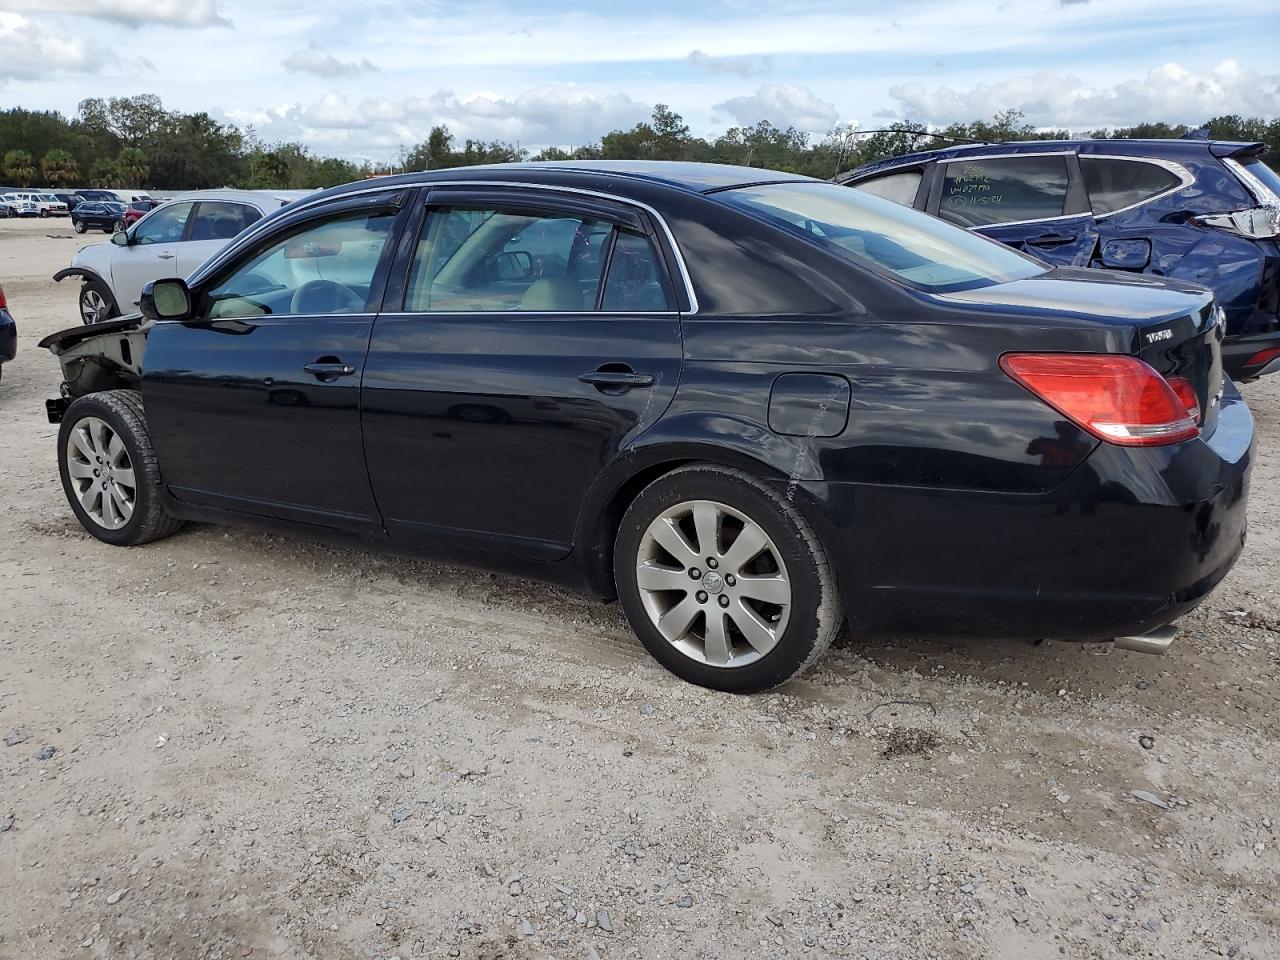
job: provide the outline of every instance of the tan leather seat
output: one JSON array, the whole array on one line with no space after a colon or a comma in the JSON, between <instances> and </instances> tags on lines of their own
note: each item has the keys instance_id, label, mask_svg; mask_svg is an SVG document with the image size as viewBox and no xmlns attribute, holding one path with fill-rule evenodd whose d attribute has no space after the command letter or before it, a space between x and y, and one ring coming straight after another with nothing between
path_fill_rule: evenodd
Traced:
<instances>
[{"instance_id":1,"label":"tan leather seat","mask_svg":"<svg viewBox=\"0 0 1280 960\"><path fill-rule=\"evenodd\" d=\"M545 277L537 280L527 288L520 301L519 310L526 311L571 312L584 310L584 297L581 284L576 280L566 277Z\"/></svg>"}]
</instances>

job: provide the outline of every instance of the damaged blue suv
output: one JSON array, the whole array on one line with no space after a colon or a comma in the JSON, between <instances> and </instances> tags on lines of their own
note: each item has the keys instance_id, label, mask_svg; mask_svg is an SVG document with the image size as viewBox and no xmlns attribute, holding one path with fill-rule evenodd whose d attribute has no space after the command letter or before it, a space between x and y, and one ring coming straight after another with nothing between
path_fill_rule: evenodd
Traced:
<instances>
[{"instance_id":1,"label":"damaged blue suv","mask_svg":"<svg viewBox=\"0 0 1280 960\"><path fill-rule=\"evenodd\" d=\"M840 182L919 209L998 240L1054 265L1083 266L1176 278L1210 287L1225 315L1224 370L1241 383L1280 370L1280 176L1261 160L1266 144L1200 140L1079 140L964 145L914 153L867 164L837 178Z\"/></svg>"}]
</instances>

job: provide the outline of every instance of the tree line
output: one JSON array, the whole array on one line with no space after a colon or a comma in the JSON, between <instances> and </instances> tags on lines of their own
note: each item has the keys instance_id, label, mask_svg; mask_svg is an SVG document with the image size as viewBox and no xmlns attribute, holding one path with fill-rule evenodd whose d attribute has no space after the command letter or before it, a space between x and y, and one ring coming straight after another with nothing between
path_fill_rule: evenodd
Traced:
<instances>
[{"instance_id":1,"label":"tree line","mask_svg":"<svg viewBox=\"0 0 1280 960\"><path fill-rule=\"evenodd\" d=\"M651 117L628 130L615 130L590 143L572 148L550 147L534 153L514 143L468 139L459 142L445 125L433 126L426 140L402 151L391 164L377 165L315 155L299 142L264 143L251 127L243 130L205 114L167 110L158 96L146 94L131 97L83 100L70 120L57 111L0 110L0 174L8 185L146 187L157 190L238 187L264 189L315 189L379 174L521 160L616 159L688 160L757 166L826 178L872 160L954 143L1068 138L1070 130L1039 130L1026 123L1023 113L1009 109L986 121L958 123L934 131L919 123L897 122L878 132L839 126L820 138L766 122L732 127L713 139L693 136L682 117L663 104L656 105ZM1176 138L1198 130L1215 139L1263 141L1271 145L1265 158L1273 167L1280 167L1280 120L1225 115L1209 119L1201 128L1155 121L1117 130L1090 130L1088 137Z\"/></svg>"}]
</instances>

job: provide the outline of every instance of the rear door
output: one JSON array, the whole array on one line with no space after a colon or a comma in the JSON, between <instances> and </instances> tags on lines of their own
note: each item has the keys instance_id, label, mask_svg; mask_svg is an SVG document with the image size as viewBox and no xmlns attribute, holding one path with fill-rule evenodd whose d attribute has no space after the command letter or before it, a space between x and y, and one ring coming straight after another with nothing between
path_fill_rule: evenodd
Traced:
<instances>
[{"instance_id":1,"label":"rear door","mask_svg":"<svg viewBox=\"0 0 1280 960\"><path fill-rule=\"evenodd\" d=\"M624 205L541 190L441 188L431 191L397 262L398 294L388 290L385 312L377 318L365 370L362 413L369 476L389 534L395 539L549 559L569 553L580 506L603 465L659 417L675 394L682 358L678 304L664 244L646 215Z\"/></svg>"},{"instance_id":2,"label":"rear door","mask_svg":"<svg viewBox=\"0 0 1280 960\"><path fill-rule=\"evenodd\" d=\"M939 175L934 178L929 210L945 220L969 228L1055 265L1086 267L1092 259L1097 241L1097 227L1089 208L1074 153L1042 153L1033 155L968 157L939 161Z\"/></svg>"}]
</instances>

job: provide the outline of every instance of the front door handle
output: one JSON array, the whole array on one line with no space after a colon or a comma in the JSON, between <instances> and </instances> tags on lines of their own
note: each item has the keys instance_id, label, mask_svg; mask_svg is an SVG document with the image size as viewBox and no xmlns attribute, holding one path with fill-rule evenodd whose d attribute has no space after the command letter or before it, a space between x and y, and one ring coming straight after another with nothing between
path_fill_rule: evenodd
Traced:
<instances>
[{"instance_id":1,"label":"front door handle","mask_svg":"<svg viewBox=\"0 0 1280 960\"><path fill-rule=\"evenodd\" d=\"M636 387L649 387L654 384L654 376L635 372L629 369L601 369L590 373L583 374L578 378L581 382L590 384L602 391L611 391L621 392Z\"/></svg>"},{"instance_id":2,"label":"front door handle","mask_svg":"<svg viewBox=\"0 0 1280 960\"><path fill-rule=\"evenodd\" d=\"M305 364L303 369L323 382L331 382L342 376L348 376L356 373L356 367L333 358L322 358L316 362Z\"/></svg>"},{"instance_id":3,"label":"front door handle","mask_svg":"<svg viewBox=\"0 0 1280 960\"><path fill-rule=\"evenodd\" d=\"M1028 239L1025 243L1035 246L1044 246L1049 247L1062 245L1076 241L1077 237L1073 235L1055 234L1048 234Z\"/></svg>"}]
</instances>

